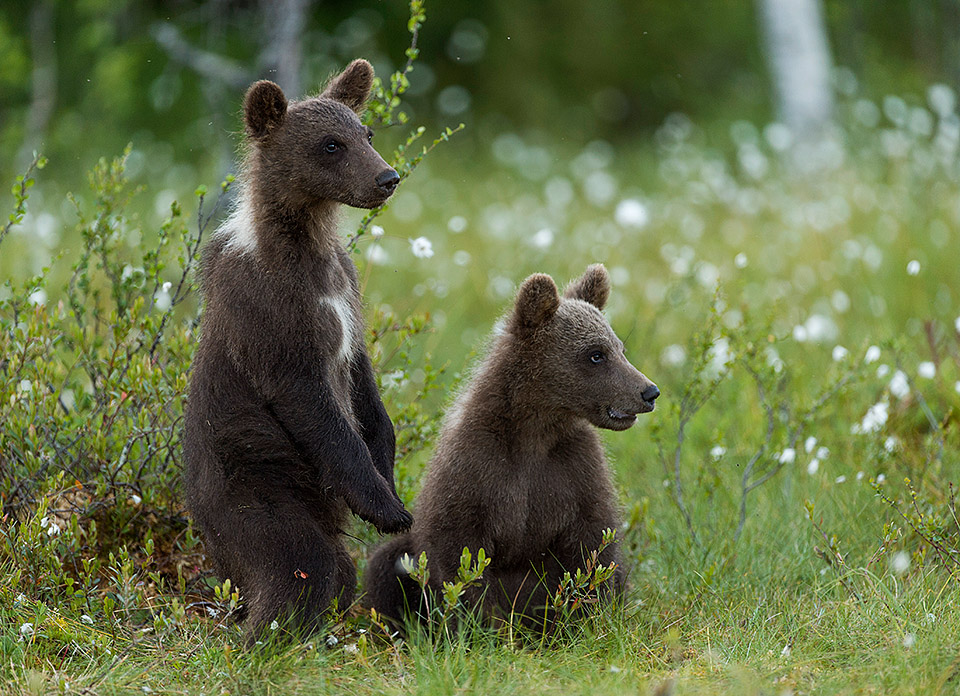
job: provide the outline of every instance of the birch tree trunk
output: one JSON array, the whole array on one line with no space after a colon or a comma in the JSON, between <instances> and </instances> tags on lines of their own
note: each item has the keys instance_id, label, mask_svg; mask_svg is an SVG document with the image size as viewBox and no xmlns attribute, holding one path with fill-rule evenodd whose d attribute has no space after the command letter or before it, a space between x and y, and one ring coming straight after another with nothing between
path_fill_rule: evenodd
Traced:
<instances>
[{"instance_id":1,"label":"birch tree trunk","mask_svg":"<svg viewBox=\"0 0 960 696\"><path fill-rule=\"evenodd\" d=\"M832 61L826 31L821 0L758 0L762 36L776 96L778 117L788 126L798 141L815 140L832 118L833 106L833 94L831 80Z\"/></svg>"}]
</instances>

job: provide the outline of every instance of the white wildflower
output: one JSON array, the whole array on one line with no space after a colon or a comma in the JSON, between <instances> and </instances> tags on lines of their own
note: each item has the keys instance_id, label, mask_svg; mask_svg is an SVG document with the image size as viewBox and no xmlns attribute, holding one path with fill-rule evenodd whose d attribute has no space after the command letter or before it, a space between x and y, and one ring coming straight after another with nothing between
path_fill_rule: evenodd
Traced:
<instances>
[{"instance_id":1,"label":"white wildflower","mask_svg":"<svg viewBox=\"0 0 960 696\"><path fill-rule=\"evenodd\" d=\"M649 213L646 206L640 201L636 199L625 199L620 201L615 210L614 217L616 221L620 226L641 229L649 223Z\"/></svg>"},{"instance_id":2,"label":"white wildflower","mask_svg":"<svg viewBox=\"0 0 960 696\"><path fill-rule=\"evenodd\" d=\"M914 259L909 261L906 268L907 274L911 276L917 276L920 271L920 264L918 260Z\"/></svg>"},{"instance_id":3,"label":"white wildflower","mask_svg":"<svg viewBox=\"0 0 960 696\"><path fill-rule=\"evenodd\" d=\"M38 289L32 293L28 297L28 301L35 305L45 305L47 301L47 295L46 291L42 289Z\"/></svg>"},{"instance_id":4,"label":"white wildflower","mask_svg":"<svg viewBox=\"0 0 960 696\"><path fill-rule=\"evenodd\" d=\"M875 345L871 345L867 350L864 357L864 362L868 364L875 362L881 357L881 351L879 347Z\"/></svg>"},{"instance_id":5,"label":"white wildflower","mask_svg":"<svg viewBox=\"0 0 960 696\"><path fill-rule=\"evenodd\" d=\"M385 232L383 227L379 225L371 225L369 229L370 234L373 238L378 240L383 237Z\"/></svg>"},{"instance_id":6,"label":"white wildflower","mask_svg":"<svg viewBox=\"0 0 960 696\"><path fill-rule=\"evenodd\" d=\"M541 249L547 249L552 245L554 238L554 234L552 230L548 228L542 228L535 233L530 239L530 244L535 247Z\"/></svg>"},{"instance_id":7,"label":"white wildflower","mask_svg":"<svg viewBox=\"0 0 960 696\"><path fill-rule=\"evenodd\" d=\"M326 645L331 648L337 645L339 642L338 638L335 635L331 634L326 637Z\"/></svg>"},{"instance_id":8,"label":"white wildflower","mask_svg":"<svg viewBox=\"0 0 960 696\"><path fill-rule=\"evenodd\" d=\"M885 378L889 374L890 370L890 366L886 364L882 364L878 366L876 373L877 377L881 379Z\"/></svg>"},{"instance_id":9,"label":"white wildflower","mask_svg":"<svg viewBox=\"0 0 960 696\"><path fill-rule=\"evenodd\" d=\"M162 292L168 293L171 289L172 287L172 282L168 281L166 281L161 285Z\"/></svg>"},{"instance_id":10,"label":"white wildflower","mask_svg":"<svg viewBox=\"0 0 960 696\"><path fill-rule=\"evenodd\" d=\"M368 246L365 254L367 261L374 265L381 266L386 264L389 259L389 255L381 244L374 243Z\"/></svg>"},{"instance_id":11,"label":"white wildflower","mask_svg":"<svg viewBox=\"0 0 960 696\"><path fill-rule=\"evenodd\" d=\"M48 536L52 537L60 534L62 530L60 528L57 524L51 522L51 524L47 527L46 532Z\"/></svg>"},{"instance_id":12,"label":"white wildflower","mask_svg":"<svg viewBox=\"0 0 960 696\"><path fill-rule=\"evenodd\" d=\"M449 230L454 233L459 233L465 230L467 226L467 221L465 217L457 215L450 218L447 224Z\"/></svg>"},{"instance_id":13,"label":"white wildflower","mask_svg":"<svg viewBox=\"0 0 960 696\"><path fill-rule=\"evenodd\" d=\"M425 237L422 236L415 239L411 239L410 241L412 253L418 258L431 258L434 254L431 241Z\"/></svg>"},{"instance_id":14,"label":"white wildflower","mask_svg":"<svg viewBox=\"0 0 960 696\"><path fill-rule=\"evenodd\" d=\"M678 344L672 344L665 347L661 354L661 361L664 365L671 366L678 366L684 363L686 359L686 351L684 347Z\"/></svg>"},{"instance_id":15,"label":"white wildflower","mask_svg":"<svg viewBox=\"0 0 960 696\"><path fill-rule=\"evenodd\" d=\"M781 657L789 657L791 653L791 647L790 643L787 643L783 648L780 654Z\"/></svg>"},{"instance_id":16,"label":"white wildflower","mask_svg":"<svg viewBox=\"0 0 960 696\"><path fill-rule=\"evenodd\" d=\"M889 416L889 407L887 401L880 401L869 408L867 412L860 423L855 425L852 431L856 433L870 433L877 432L883 428L887 421Z\"/></svg>"},{"instance_id":17,"label":"white wildflower","mask_svg":"<svg viewBox=\"0 0 960 696\"><path fill-rule=\"evenodd\" d=\"M818 441L816 437L810 436L805 439L804 449L806 453L811 453L816 446Z\"/></svg>"},{"instance_id":18,"label":"white wildflower","mask_svg":"<svg viewBox=\"0 0 960 696\"><path fill-rule=\"evenodd\" d=\"M44 516L46 517L41 518L39 522L39 527L40 525L41 529L45 529L50 525L50 521L48 517Z\"/></svg>"},{"instance_id":19,"label":"white wildflower","mask_svg":"<svg viewBox=\"0 0 960 696\"><path fill-rule=\"evenodd\" d=\"M794 462L796 457L796 452L794 448L786 448L780 454L778 458L779 463L786 464L790 464Z\"/></svg>"},{"instance_id":20,"label":"white wildflower","mask_svg":"<svg viewBox=\"0 0 960 696\"><path fill-rule=\"evenodd\" d=\"M741 252L736 255L734 259L734 263L737 268L741 269L745 268L748 264L748 259L746 255Z\"/></svg>"},{"instance_id":21,"label":"white wildflower","mask_svg":"<svg viewBox=\"0 0 960 696\"><path fill-rule=\"evenodd\" d=\"M277 620L273 620L270 625L269 627L271 631L275 631L279 628L279 624Z\"/></svg>"},{"instance_id":22,"label":"white wildflower","mask_svg":"<svg viewBox=\"0 0 960 696\"><path fill-rule=\"evenodd\" d=\"M26 622L22 624L19 629L20 635L26 637L31 636L35 633L35 629L33 623Z\"/></svg>"},{"instance_id":23,"label":"white wildflower","mask_svg":"<svg viewBox=\"0 0 960 696\"><path fill-rule=\"evenodd\" d=\"M917 370L919 376L928 379L934 378L936 374L936 367L934 363L930 361L924 361L919 364Z\"/></svg>"},{"instance_id":24,"label":"white wildflower","mask_svg":"<svg viewBox=\"0 0 960 696\"><path fill-rule=\"evenodd\" d=\"M81 623L88 625L93 625L94 621L93 620L90 616L86 614L82 614L80 618Z\"/></svg>"},{"instance_id":25,"label":"white wildflower","mask_svg":"<svg viewBox=\"0 0 960 696\"><path fill-rule=\"evenodd\" d=\"M841 475L837 477L836 476L835 483L840 484L846 482L846 477L845 475Z\"/></svg>"},{"instance_id":26,"label":"white wildflower","mask_svg":"<svg viewBox=\"0 0 960 696\"><path fill-rule=\"evenodd\" d=\"M826 459L829 455L829 450L826 446L822 446L818 448L815 457L821 460Z\"/></svg>"},{"instance_id":27,"label":"white wildflower","mask_svg":"<svg viewBox=\"0 0 960 696\"><path fill-rule=\"evenodd\" d=\"M794 326L792 333L793 338L798 342L806 342L809 338L807 330L805 326L799 324Z\"/></svg>"},{"instance_id":28,"label":"white wildflower","mask_svg":"<svg viewBox=\"0 0 960 696\"><path fill-rule=\"evenodd\" d=\"M710 451L711 457L715 460L719 460L724 456L726 452L726 448L721 445L715 445Z\"/></svg>"},{"instance_id":29,"label":"white wildflower","mask_svg":"<svg viewBox=\"0 0 960 696\"><path fill-rule=\"evenodd\" d=\"M140 495L136 494L132 494L130 497L130 502L134 505L140 505L142 501L142 499Z\"/></svg>"},{"instance_id":30,"label":"white wildflower","mask_svg":"<svg viewBox=\"0 0 960 696\"><path fill-rule=\"evenodd\" d=\"M814 458L810 460L807 466L807 473L812 476L816 474L819 470L820 462L818 458Z\"/></svg>"},{"instance_id":31,"label":"white wildflower","mask_svg":"<svg viewBox=\"0 0 960 696\"><path fill-rule=\"evenodd\" d=\"M863 471L862 470L857 472L856 479L858 481L862 481L865 475Z\"/></svg>"},{"instance_id":32,"label":"white wildflower","mask_svg":"<svg viewBox=\"0 0 960 696\"><path fill-rule=\"evenodd\" d=\"M352 643L350 644L346 644L342 647L344 652L350 654L357 654L359 651L358 647L356 643Z\"/></svg>"},{"instance_id":33,"label":"white wildflower","mask_svg":"<svg viewBox=\"0 0 960 696\"><path fill-rule=\"evenodd\" d=\"M850 352L842 345L838 345L833 348L832 357L835 362L840 362L846 359Z\"/></svg>"},{"instance_id":34,"label":"white wildflower","mask_svg":"<svg viewBox=\"0 0 960 696\"><path fill-rule=\"evenodd\" d=\"M885 439L883 444L884 448L888 453L892 453L896 451L900 446L900 442L898 438L894 436L890 436Z\"/></svg>"},{"instance_id":35,"label":"white wildflower","mask_svg":"<svg viewBox=\"0 0 960 696\"><path fill-rule=\"evenodd\" d=\"M875 480L878 485L882 485L885 481L886 477L883 473L879 473Z\"/></svg>"},{"instance_id":36,"label":"white wildflower","mask_svg":"<svg viewBox=\"0 0 960 696\"><path fill-rule=\"evenodd\" d=\"M924 618L925 623L929 625L936 623L937 619L935 615L931 613L927 613Z\"/></svg>"},{"instance_id":37,"label":"white wildflower","mask_svg":"<svg viewBox=\"0 0 960 696\"><path fill-rule=\"evenodd\" d=\"M890 567L893 572L898 575L904 574L909 568L911 564L910 555L904 551L900 551L893 555L890 561Z\"/></svg>"},{"instance_id":38,"label":"white wildflower","mask_svg":"<svg viewBox=\"0 0 960 696\"><path fill-rule=\"evenodd\" d=\"M906 374L899 369L893 376L889 384L889 388L892 394L899 399L903 399L910 394L910 390L909 381Z\"/></svg>"},{"instance_id":39,"label":"white wildflower","mask_svg":"<svg viewBox=\"0 0 960 696\"><path fill-rule=\"evenodd\" d=\"M916 642L916 637L914 633L909 632L904 635L903 642L903 646L908 649L913 647Z\"/></svg>"}]
</instances>

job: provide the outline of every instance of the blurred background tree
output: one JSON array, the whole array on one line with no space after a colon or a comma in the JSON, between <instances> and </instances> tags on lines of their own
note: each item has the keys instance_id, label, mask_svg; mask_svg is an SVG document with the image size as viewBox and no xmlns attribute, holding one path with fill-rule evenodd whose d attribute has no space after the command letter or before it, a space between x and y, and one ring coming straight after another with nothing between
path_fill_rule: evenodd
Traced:
<instances>
[{"instance_id":1,"label":"blurred background tree","mask_svg":"<svg viewBox=\"0 0 960 696\"><path fill-rule=\"evenodd\" d=\"M430 21L420 40L423 58L412 75L406 107L417 120L435 125L467 121L463 149L505 130L519 130L573 143L598 138L620 143L654 129L671 112L683 112L701 125L739 117L759 122L779 118L798 130L830 114L830 59L857 77L867 95L922 93L931 81L955 85L960 77L960 0L912 0L882 4L867 0L759 0L755 3L700 0L678 4L647 0L525 2L448 0L429 6ZM271 76L293 95L316 89L330 72L359 54L371 58L381 76L402 61L405 34L387 29L404 25L406 2L272 0L38 0L29 4L7 0L0 5L0 174L8 178L39 148L50 157L52 179L77 179L103 153L118 152L132 139L136 149L130 165L178 183L220 174L231 166L240 96L251 79Z\"/></svg>"}]
</instances>

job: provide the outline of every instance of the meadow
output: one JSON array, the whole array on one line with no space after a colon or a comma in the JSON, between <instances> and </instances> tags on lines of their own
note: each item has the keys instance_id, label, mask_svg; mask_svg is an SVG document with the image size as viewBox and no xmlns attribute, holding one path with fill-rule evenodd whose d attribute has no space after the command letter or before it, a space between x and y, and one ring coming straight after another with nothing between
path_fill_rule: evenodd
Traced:
<instances>
[{"instance_id":1,"label":"meadow","mask_svg":"<svg viewBox=\"0 0 960 696\"><path fill-rule=\"evenodd\" d=\"M627 521L618 534L631 584L624 604L570 624L548 640L480 629L397 638L358 607L343 607L326 632L305 643L275 640L248 652L230 615L239 599L234 589L212 577L182 506L178 483L181 418L197 325L196 252L221 217L233 184L217 175L191 195L151 174L137 150L101 161L84 189L63 202L29 196L45 187L42 168L15 183L9 224L0 231L0 421L3 534L0 538L1 679L14 694L539 693L931 694L960 692L960 527L954 494L960 471L960 175L960 118L951 88L936 84L922 97L866 99L851 76L841 74L837 127L815 144L794 144L784 126L738 121L705 129L682 114L671 115L649 140L628 146L489 131L441 139L375 220L348 211L342 227L355 247L367 304L370 348L398 435L398 486L411 502L446 406L523 277L540 270L565 283L593 262L605 262L614 284L607 314L632 360L663 391L657 409L624 433L605 434ZM359 567L378 536L357 522L351 542ZM408 164L419 142L393 155ZM404 142L388 130L385 151Z\"/></svg>"}]
</instances>

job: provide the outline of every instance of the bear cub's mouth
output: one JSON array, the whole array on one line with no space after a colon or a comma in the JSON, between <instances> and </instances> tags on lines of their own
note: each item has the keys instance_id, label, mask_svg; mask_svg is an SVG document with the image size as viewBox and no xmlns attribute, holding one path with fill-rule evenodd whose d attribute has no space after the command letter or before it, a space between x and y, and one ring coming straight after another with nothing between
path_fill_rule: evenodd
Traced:
<instances>
[{"instance_id":1,"label":"bear cub's mouth","mask_svg":"<svg viewBox=\"0 0 960 696\"><path fill-rule=\"evenodd\" d=\"M636 420L636 413L631 413L612 407L608 407L607 412L608 415L613 421L623 423L631 423Z\"/></svg>"}]
</instances>

